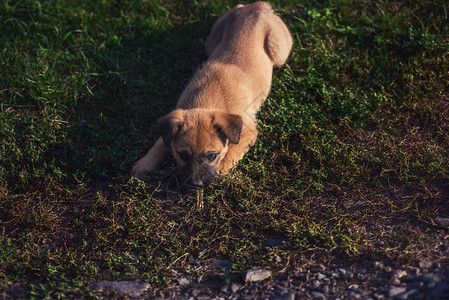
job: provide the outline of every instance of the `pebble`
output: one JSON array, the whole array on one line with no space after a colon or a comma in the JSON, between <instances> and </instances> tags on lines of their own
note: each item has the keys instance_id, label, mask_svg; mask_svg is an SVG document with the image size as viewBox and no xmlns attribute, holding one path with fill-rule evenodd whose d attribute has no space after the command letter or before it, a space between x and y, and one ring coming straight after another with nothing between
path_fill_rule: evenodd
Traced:
<instances>
[{"instance_id":1,"label":"pebble","mask_svg":"<svg viewBox=\"0 0 449 300\"><path fill-rule=\"evenodd\" d=\"M391 288L388 292L388 296L390 297L394 297L406 291L406 288L404 287L395 287Z\"/></svg>"},{"instance_id":2,"label":"pebble","mask_svg":"<svg viewBox=\"0 0 449 300\"><path fill-rule=\"evenodd\" d=\"M311 286L314 288L318 288L320 285L321 284L319 280L313 280Z\"/></svg>"},{"instance_id":3,"label":"pebble","mask_svg":"<svg viewBox=\"0 0 449 300\"><path fill-rule=\"evenodd\" d=\"M337 272L342 275L346 275L347 273L346 269L342 268L340 268L336 269Z\"/></svg>"},{"instance_id":4,"label":"pebble","mask_svg":"<svg viewBox=\"0 0 449 300\"><path fill-rule=\"evenodd\" d=\"M431 268L432 264L431 262L427 261L422 261L418 263L419 268L426 269L427 269Z\"/></svg>"},{"instance_id":5,"label":"pebble","mask_svg":"<svg viewBox=\"0 0 449 300\"><path fill-rule=\"evenodd\" d=\"M407 272L403 270L396 270L392 272L392 276L393 278L397 278L399 279L405 276L407 276Z\"/></svg>"},{"instance_id":6,"label":"pebble","mask_svg":"<svg viewBox=\"0 0 449 300\"><path fill-rule=\"evenodd\" d=\"M198 264L198 262L197 260L193 255L189 255L188 262L189 264L194 265Z\"/></svg>"},{"instance_id":7,"label":"pebble","mask_svg":"<svg viewBox=\"0 0 449 300\"><path fill-rule=\"evenodd\" d=\"M279 247L283 246L289 243L289 240L285 239L267 239L263 241L263 246L268 248Z\"/></svg>"},{"instance_id":8,"label":"pebble","mask_svg":"<svg viewBox=\"0 0 449 300\"><path fill-rule=\"evenodd\" d=\"M323 293L316 291L311 291L310 294L313 298L318 299L326 299L326 297Z\"/></svg>"},{"instance_id":9,"label":"pebble","mask_svg":"<svg viewBox=\"0 0 449 300\"><path fill-rule=\"evenodd\" d=\"M102 282L97 282L90 285L91 290L99 290L107 292L117 292L130 297L138 298L150 288L150 284L142 282L130 281L100 281Z\"/></svg>"},{"instance_id":10,"label":"pebble","mask_svg":"<svg viewBox=\"0 0 449 300\"><path fill-rule=\"evenodd\" d=\"M233 264L231 261L227 260L216 259L212 261L211 264L214 268L226 271L230 271L233 265Z\"/></svg>"},{"instance_id":11,"label":"pebble","mask_svg":"<svg viewBox=\"0 0 449 300\"><path fill-rule=\"evenodd\" d=\"M194 289L190 291L190 295L193 297L196 297L201 293L200 290L196 289Z\"/></svg>"},{"instance_id":12,"label":"pebble","mask_svg":"<svg viewBox=\"0 0 449 300\"><path fill-rule=\"evenodd\" d=\"M439 226L444 227L448 227L449 225L449 218L437 218L434 220Z\"/></svg>"},{"instance_id":13,"label":"pebble","mask_svg":"<svg viewBox=\"0 0 449 300\"><path fill-rule=\"evenodd\" d=\"M243 278L244 282L258 282L263 281L263 280L268 278L272 275L272 271L265 269L250 269L245 272L244 271Z\"/></svg>"},{"instance_id":14,"label":"pebble","mask_svg":"<svg viewBox=\"0 0 449 300\"><path fill-rule=\"evenodd\" d=\"M310 267L310 271L314 273L324 272L323 271L327 269L321 264L320 264L318 265L317 265Z\"/></svg>"},{"instance_id":15,"label":"pebble","mask_svg":"<svg viewBox=\"0 0 449 300\"><path fill-rule=\"evenodd\" d=\"M395 296L395 299L402 300L410 299L419 294L418 290L414 289L410 290L407 290Z\"/></svg>"},{"instance_id":16,"label":"pebble","mask_svg":"<svg viewBox=\"0 0 449 300\"><path fill-rule=\"evenodd\" d=\"M189 285L190 283L190 281L185 277L181 277L183 278L178 278L177 281L179 285L184 286Z\"/></svg>"},{"instance_id":17,"label":"pebble","mask_svg":"<svg viewBox=\"0 0 449 300\"><path fill-rule=\"evenodd\" d=\"M320 273L320 274L317 275L317 279L320 280L324 279L325 277L326 279L326 275Z\"/></svg>"},{"instance_id":18,"label":"pebble","mask_svg":"<svg viewBox=\"0 0 449 300\"><path fill-rule=\"evenodd\" d=\"M239 284L233 283L230 287L231 292L233 293L237 292L240 288L241 286Z\"/></svg>"}]
</instances>

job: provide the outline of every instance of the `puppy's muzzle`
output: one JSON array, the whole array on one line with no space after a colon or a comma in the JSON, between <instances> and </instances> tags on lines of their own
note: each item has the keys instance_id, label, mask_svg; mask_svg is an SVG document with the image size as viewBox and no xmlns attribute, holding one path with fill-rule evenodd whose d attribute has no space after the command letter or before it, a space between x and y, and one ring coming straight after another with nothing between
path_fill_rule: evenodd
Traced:
<instances>
[{"instance_id":1,"label":"puppy's muzzle","mask_svg":"<svg viewBox=\"0 0 449 300\"><path fill-rule=\"evenodd\" d=\"M181 170L181 176L182 180L186 185L190 185L194 188L203 188L207 186L213 182L217 175L216 170L210 167L211 166L196 164L191 164L193 165L188 165Z\"/></svg>"}]
</instances>

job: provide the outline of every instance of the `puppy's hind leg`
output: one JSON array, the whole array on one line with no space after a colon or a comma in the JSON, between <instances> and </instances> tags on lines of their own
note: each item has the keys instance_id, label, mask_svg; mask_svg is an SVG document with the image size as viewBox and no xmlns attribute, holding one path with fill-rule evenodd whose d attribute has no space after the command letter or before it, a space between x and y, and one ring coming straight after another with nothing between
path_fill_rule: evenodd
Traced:
<instances>
[{"instance_id":1,"label":"puppy's hind leg","mask_svg":"<svg viewBox=\"0 0 449 300\"><path fill-rule=\"evenodd\" d=\"M164 143L160 136L152 148L148 151L146 155L137 161L134 165L130 174L134 177L140 178L146 173L154 170L158 168L159 166L168 155L171 149L166 145Z\"/></svg>"}]
</instances>

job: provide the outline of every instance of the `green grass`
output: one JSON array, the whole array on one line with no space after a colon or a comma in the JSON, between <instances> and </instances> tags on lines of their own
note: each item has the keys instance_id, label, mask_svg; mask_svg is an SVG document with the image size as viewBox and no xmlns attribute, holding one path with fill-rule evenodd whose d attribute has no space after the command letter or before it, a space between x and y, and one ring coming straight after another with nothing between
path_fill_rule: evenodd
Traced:
<instances>
[{"instance_id":1,"label":"green grass","mask_svg":"<svg viewBox=\"0 0 449 300\"><path fill-rule=\"evenodd\" d=\"M101 280L144 280L156 286L164 286L172 279L169 268L177 268L183 273L191 273L183 258L186 253L196 254L205 249L203 260L222 257L235 261L234 273L251 266L283 267L273 259L277 255L292 258L309 251L328 251L338 259L362 260L373 255L396 262L412 261L433 251L429 244L448 243L443 230L435 228L432 218L449 215L449 98L449 4L438 1L284 1L272 3L294 35L294 48L286 66L275 71L271 93L260 114L258 142L228 178L205 191L205 210L199 211L194 208L195 199L187 194L168 201L165 189L173 162L141 181L129 179L129 168L156 140L156 119L172 109L194 71L206 59L203 43L215 19L239 2L131 1L24 1L0 2L0 291L22 297L96 296L86 288L89 283ZM269 250L262 246L266 238L284 238L291 241L286 247ZM387 224L398 230L385 230Z\"/></svg>"}]
</instances>

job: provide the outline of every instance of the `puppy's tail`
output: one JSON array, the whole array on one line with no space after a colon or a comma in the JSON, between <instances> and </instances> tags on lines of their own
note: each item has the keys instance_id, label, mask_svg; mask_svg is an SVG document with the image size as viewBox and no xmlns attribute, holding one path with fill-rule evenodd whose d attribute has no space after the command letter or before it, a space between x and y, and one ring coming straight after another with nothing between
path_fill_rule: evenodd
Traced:
<instances>
[{"instance_id":1,"label":"puppy's tail","mask_svg":"<svg viewBox=\"0 0 449 300\"><path fill-rule=\"evenodd\" d=\"M275 67L282 66L286 61L288 57L292 47L293 41L290 33L287 27L280 17L279 17L273 13L270 22L271 23L266 36L264 43L264 47L266 52L272 61Z\"/></svg>"}]
</instances>

